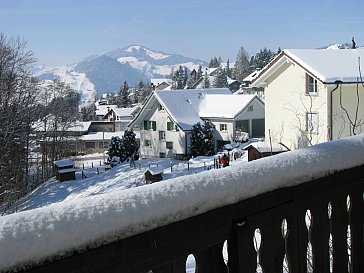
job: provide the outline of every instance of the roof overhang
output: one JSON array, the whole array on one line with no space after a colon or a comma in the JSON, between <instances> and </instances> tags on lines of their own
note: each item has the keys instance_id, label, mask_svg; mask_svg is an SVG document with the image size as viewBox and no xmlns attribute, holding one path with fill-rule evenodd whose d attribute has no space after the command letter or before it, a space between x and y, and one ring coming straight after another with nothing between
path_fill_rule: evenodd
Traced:
<instances>
[{"instance_id":1,"label":"roof overhang","mask_svg":"<svg viewBox=\"0 0 364 273\"><path fill-rule=\"evenodd\" d=\"M286 63L288 63L293 64L293 60L292 60L283 52L281 52L278 56L265 67L259 74L259 76L252 81L251 84L252 87L265 87L267 83L266 82L269 77L280 67Z\"/></svg>"}]
</instances>

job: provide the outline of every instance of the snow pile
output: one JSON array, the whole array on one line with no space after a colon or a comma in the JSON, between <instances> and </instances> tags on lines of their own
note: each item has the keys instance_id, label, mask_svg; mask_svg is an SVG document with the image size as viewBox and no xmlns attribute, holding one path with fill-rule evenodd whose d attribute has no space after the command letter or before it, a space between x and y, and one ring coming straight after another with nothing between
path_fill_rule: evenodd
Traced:
<instances>
[{"instance_id":1,"label":"snow pile","mask_svg":"<svg viewBox=\"0 0 364 273\"><path fill-rule=\"evenodd\" d=\"M213 170L186 177L179 177L158 183L125 190L114 191L106 194L59 203L36 209L0 217L0 270L30 262L41 263L45 258L57 255L65 255L73 250L81 250L87 247L94 247L149 230L217 208L237 202L256 195L283 187L292 186L335 172L364 164L364 134L344 139L318 145L305 149L285 153L222 169Z\"/></svg>"}]
</instances>

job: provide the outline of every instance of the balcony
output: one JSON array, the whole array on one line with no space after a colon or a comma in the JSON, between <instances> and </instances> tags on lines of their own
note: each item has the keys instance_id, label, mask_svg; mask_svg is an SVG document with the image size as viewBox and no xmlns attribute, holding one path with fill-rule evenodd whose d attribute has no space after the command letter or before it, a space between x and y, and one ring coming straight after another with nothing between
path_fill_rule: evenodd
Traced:
<instances>
[{"instance_id":1,"label":"balcony","mask_svg":"<svg viewBox=\"0 0 364 273\"><path fill-rule=\"evenodd\" d=\"M243 166L231 167L179 178L93 199L80 201L69 204L59 204L36 210L0 217L0 261L2 272L18 271L23 272L149 272L159 273L186 272L186 259L189 254L193 254L196 261L196 273L230 272L364 272L363 233L364 208L363 203L364 179L364 135L318 145L302 150L290 152L254 161ZM223 256L223 245L227 245L227 256Z\"/></svg>"}]
</instances>

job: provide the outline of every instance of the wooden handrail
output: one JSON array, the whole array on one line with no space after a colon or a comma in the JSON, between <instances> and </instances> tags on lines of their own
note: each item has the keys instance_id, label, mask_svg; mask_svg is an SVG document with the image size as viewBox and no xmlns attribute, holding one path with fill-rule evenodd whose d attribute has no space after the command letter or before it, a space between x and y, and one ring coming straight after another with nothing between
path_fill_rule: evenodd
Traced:
<instances>
[{"instance_id":1,"label":"wooden handrail","mask_svg":"<svg viewBox=\"0 0 364 273\"><path fill-rule=\"evenodd\" d=\"M296 186L273 191L184 220L96 248L72 254L65 258L55 258L51 261L47 261L41 266L28 265L24 267L22 272L101 272L147 272L151 270L156 273L185 272L186 257L190 254L194 254L196 261L196 271L200 273L229 272L256 272L258 266L265 272L330 272L330 266L333 272L364 272L363 229L364 208L363 203L364 179L364 166L362 166L340 172ZM228 264L223 262L222 247L226 240L228 247ZM258 229L261 236L260 248L256 249L253 239Z\"/></svg>"}]
</instances>

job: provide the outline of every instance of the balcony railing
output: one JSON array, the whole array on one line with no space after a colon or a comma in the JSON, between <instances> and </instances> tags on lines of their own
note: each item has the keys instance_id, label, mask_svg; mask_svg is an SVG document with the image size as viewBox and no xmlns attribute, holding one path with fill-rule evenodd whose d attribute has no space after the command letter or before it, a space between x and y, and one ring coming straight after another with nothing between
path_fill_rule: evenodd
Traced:
<instances>
[{"instance_id":1,"label":"balcony railing","mask_svg":"<svg viewBox=\"0 0 364 273\"><path fill-rule=\"evenodd\" d=\"M144 232L97 247L70 253L65 257L57 257L44 261L42 265L27 264L21 268L13 268L22 272L45 272L49 273L68 272L109 273L113 272L134 273L141 272L168 273L177 273L186 272L186 260L188 255L193 254L196 261L196 273L284 272L344 272L359 273L364 272L363 232L364 206L363 202L364 184L364 165L335 172L329 175L303 183L277 189L237 202L207 211L203 213ZM227 256L223 255L223 245L227 245ZM258 160L253 164L259 164Z\"/></svg>"},{"instance_id":2,"label":"balcony railing","mask_svg":"<svg viewBox=\"0 0 364 273\"><path fill-rule=\"evenodd\" d=\"M231 205L213 210L206 213L159 228L94 249L79 253L63 259L47 263L39 267L28 266L26 272L134 272L147 272L151 270L156 273L185 272L186 259L189 254L194 254L196 261L196 269L197 273L210 272L322 272L363 272L363 224L364 212L363 207L364 165L296 186L277 190ZM227 241L228 262L224 261L222 249L225 241Z\"/></svg>"}]
</instances>

